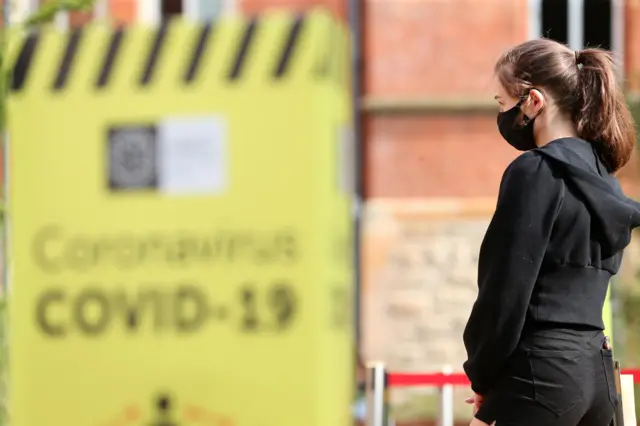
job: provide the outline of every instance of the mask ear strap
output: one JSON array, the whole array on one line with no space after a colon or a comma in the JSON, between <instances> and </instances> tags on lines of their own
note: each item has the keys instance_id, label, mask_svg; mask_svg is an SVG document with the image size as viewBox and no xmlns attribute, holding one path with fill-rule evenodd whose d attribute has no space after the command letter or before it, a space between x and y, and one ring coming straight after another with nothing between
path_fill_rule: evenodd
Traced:
<instances>
[{"instance_id":1,"label":"mask ear strap","mask_svg":"<svg viewBox=\"0 0 640 426\"><path fill-rule=\"evenodd\" d=\"M524 120L523 118L524 125L528 124L531 120L535 119L541 113L544 108L545 107L541 107L537 112L534 117L530 118L525 114L523 112L524 116ZM517 104L518 108L519 107L530 97L530 95L531 90L539 90L534 87L531 87L528 92L527 95L523 96Z\"/></svg>"},{"instance_id":2,"label":"mask ear strap","mask_svg":"<svg viewBox=\"0 0 640 426\"><path fill-rule=\"evenodd\" d=\"M528 93L525 95L520 97L520 100L517 102L516 107L519 108L522 115L522 125L525 126L529 123L530 119L529 118L520 107L521 107L524 102L529 98L530 94Z\"/></svg>"},{"instance_id":3,"label":"mask ear strap","mask_svg":"<svg viewBox=\"0 0 640 426\"><path fill-rule=\"evenodd\" d=\"M519 97L519 101L516 103L515 107L519 107L518 108L529 98L530 94L530 92L531 88L528 93L524 95Z\"/></svg>"}]
</instances>

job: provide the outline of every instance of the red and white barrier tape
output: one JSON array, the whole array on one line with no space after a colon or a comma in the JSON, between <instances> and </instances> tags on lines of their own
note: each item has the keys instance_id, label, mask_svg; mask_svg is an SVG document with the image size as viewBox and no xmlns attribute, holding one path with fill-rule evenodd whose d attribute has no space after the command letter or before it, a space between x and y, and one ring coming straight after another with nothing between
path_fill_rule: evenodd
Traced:
<instances>
[{"instance_id":1,"label":"red and white barrier tape","mask_svg":"<svg viewBox=\"0 0 640 426\"><path fill-rule=\"evenodd\" d=\"M440 373L389 373L387 377L388 387L415 387L419 386L430 387L442 387L446 385L461 386L468 386L470 383L467 377L464 373L454 373L450 374ZM640 383L640 369L622 369L620 374L627 375L633 375L635 385Z\"/></svg>"}]
</instances>

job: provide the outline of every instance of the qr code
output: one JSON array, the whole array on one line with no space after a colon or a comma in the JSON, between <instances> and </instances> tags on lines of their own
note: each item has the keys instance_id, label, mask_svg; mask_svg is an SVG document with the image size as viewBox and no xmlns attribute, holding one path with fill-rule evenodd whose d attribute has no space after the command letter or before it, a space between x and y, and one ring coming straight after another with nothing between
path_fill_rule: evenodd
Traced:
<instances>
[{"instance_id":1,"label":"qr code","mask_svg":"<svg viewBox=\"0 0 640 426\"><path fill-rule=\"evenodd\" d=\"M108 181L110 190L128 190L155 189L158 183L157 160L157 150L156 129L152 126L129 126L127 127L117 127L109 129L108 142Z\"/></svg>"}]
</instances>

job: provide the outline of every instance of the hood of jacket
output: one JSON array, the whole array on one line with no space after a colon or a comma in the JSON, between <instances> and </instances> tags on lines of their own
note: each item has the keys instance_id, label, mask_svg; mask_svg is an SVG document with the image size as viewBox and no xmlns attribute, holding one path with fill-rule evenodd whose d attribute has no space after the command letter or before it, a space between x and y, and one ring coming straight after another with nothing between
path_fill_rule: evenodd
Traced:
<instances>
[{"instance_id":1,"label":"hood of jacket","mask_svg":"<svg viewBox=\"0 0 640 426\"><path fill-rule=\"evenodd\" d=\"M598 227L593 234L607 254L614 254L624 249L630 242L632 230L640 225L640 204L624 195L616 177L610 174L590 143L577 138L561 138L535 150L553 161L553 168L560 171L566 184L571 185L573 189L579 193L593 220L593 225Z\"/></svg>"}]
</instances>

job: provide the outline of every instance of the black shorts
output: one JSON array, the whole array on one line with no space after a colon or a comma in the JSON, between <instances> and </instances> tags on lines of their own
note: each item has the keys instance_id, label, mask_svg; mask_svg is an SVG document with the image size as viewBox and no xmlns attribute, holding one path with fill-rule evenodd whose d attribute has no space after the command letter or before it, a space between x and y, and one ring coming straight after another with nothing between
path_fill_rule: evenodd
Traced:
<instances>
[{"instance_id":1,"label":"black shorts","mask_svg":"<svg viewBox=\"0 0 640 426\"><path fill-rule=\"evenodd\" d=\"M525 337L509 361L504 375L486 395L476 417L489 424L495 421L497 426L609 426L618 402L614 378L612 351L604 347L605 338L602 332L552 329L535 331Z\"/></svg>"}]
</instances>

